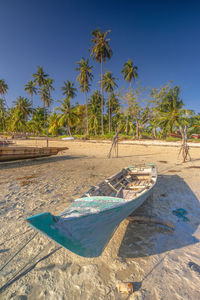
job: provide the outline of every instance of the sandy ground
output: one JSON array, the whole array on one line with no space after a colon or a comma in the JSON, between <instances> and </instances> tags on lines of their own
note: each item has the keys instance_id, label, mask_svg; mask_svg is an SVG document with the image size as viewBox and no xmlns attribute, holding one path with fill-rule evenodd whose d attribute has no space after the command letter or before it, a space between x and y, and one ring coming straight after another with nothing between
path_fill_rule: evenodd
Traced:
<instances>
[{"instance_id":1,"label":"sandy ground","mask_svg":"<svg viewBox=\"0 0 200 300\"><path fill-rule=\"evenodd\" d=\"M178 151L177 147L139 145L119 145L119 158L106 159L111 144L80 142L75 141L55 142L51 141L49 146L68 146L69 149L53 157L0 164L0 259L1 265L34 234L34 230L30 228L23 219L34 214L49 211L54 214L58 214L73 201L89 189L92 185L96 185L107 177L117 172L122 168L132 164L147 162L156 162L159 174L158 181L153 197L145 202L134 214L161 218L174 223L175 227L174 231L155 224L144 224L134 223L124 220L120 225L101 256L94 259L81 258L57 245L39 233L22 252L7 266L0 273L0 284L1 288L21 268L30 261L24 270L0 295L1 299L33 300L38 299L48 299L52 300L63 299L75 300L126 299L200 299L200 250L199 246L200 232L200 187L199 182L200 152L198 148L191 148L190 153L193 161L182 164L177 159ZM134 294L130 296L117 294L116 285L122 281L133 282ZM184 208L188 212L187 216L188 220L184 221L171 212L178 208ZM40 146L45 145L45 141L18 141L19 145Z\"/></svg>"}]
</instances>

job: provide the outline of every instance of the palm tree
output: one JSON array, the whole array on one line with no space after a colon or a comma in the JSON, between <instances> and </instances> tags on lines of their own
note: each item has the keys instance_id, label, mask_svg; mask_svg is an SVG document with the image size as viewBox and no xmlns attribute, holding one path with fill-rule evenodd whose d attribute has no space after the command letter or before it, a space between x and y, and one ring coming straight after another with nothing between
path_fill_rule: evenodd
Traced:
<instances>
[{"instance_id":1,"label":"palm tree","mask_svg":"<svg viewBox=\"0 0 200 300\"><path fill-rule=\"evenodd\" d=\"M57 102L58 102L62 105L54 110L58 110L60 111L59 118L59 126L63 126L66 125L68 132L70 136L72 135L71 132L71 126L75 123L77 116L75 112L74 107L71 107L70 100L70 98L64 98L63 101L58 100Z\"/></svg>"},{"instance_id":2,"label":"palm tree","mask_svg":"<svg viewBox=\"0 0 200 300\"><path fill-rule=\"evenodd\" d=\"M37 94L37 90L35 86L36 83L32 81L29 81L26 85L25 83L25 87L24 90L28 92L26 93L31 96L32 114L33 117L33 94Z\"/></svg>"},{"instance_id":3,"label":"palm tree","mask_svg":"<svg viewBox=\"0 0 200 300\"><path fill-rule=\"evenodd\" d=\"M46 112L44 112L44 107L37 107L37 109L35 109L34 114L32 118L32 122L31 120L32 127L35 133L40 134L42 133L42 129L44 128L44 124L45 120L44 117L46 114Z\"/></svg>"},{"instance_id":4,"label":"palm tree","mask_svg":"<svg viewBox=\"0 0 200 300\"><path fill-rule=\"evenodd\" d=\"M131 84L132 80L134 80L138 78L138 72L137 74L138 67L133 65L133 61L130 59L125 63L124 63L122 71L122 73L124 76L125 81L129 82L130 86L130 91L131 89Z\"/></svg>"},{"instance_id":5,"label":"palm tree","mask_svg":"<svg viewBox=\"0 0 200 300\"><path fill-rule=\"evenodd\" d=\"M0 125L3 130L3 133L5 129L6 115L5 100L1 98L0 99Z\"/></svg>"},{"instance_id":6,"label":"palm tree","mask_svg":"<svg viewBox=\"0 0 200 300\"><path fill-rule=\"evenodd\" d=\"M62 95L66 97L66 99L70 100L74 98L76 95L77 90L74 86L74 83L71 83L68 79L65 83L64 81L64 86L61 87L62 92L63 91Z\"/></svg>"},{"instance_id":7,"label":"palm tree","mask_svg":"<svg viewBox=\"0 0 200 300\"><path fill-rule=\"evenodd\" d=\"M91 41L93 45L91 53L91 57L92 56L94 57L92 58L101 64L101 126L102 134L104 135L103 116L103 70L103 62L107 61L106 60L106 59L110 59L112 55L113 54L108 42L109 42L110 39L107 39L107 35L109 34L110 30L108 30L104 33L99 30L101 29L97 29L92 32L92 39Z\"/></svg>"},{"instance_id":8,"label":"palm tree","mask_svg":"<svg viewBox=\"0 0 200 300\"><path fill-rule=\"evenodd\" d=\"M101 118L101 95L99 91L97 89L91 96L89 100L89 106L88 104L89 112L89 125L92 131L93 129L96 136L98 131L99 126L99 122Z\"/></svg>"},{"instance_id":9,"label":"palm tree","mask_svg":"<svg viewBox=\"0 0 200 300\"><path fill-rule=\"evenodd\" d=\"M45 73L43 69L43 67L39 66L37 68L37 72L33 74L34 79L35 77L34 81L37 85L38 84L39 87L42 87L45 83L45 81L48 76L49 75Z\"/></svg>"},{"instance_id":10,"label":"palm tree","mask_svg":"<svg viewBox=\"0 0 200 300\"><path fill-rule=\"evenodd\" d=\"M107 93L111 94L109 93L113 92L114 88L117 87L116 81L115 83L116 78L114 77L113 76L112 72L108 71L106 71L105 75L103 77L103 88L105 88L106 93ZM108 97L108 104L109 102L108 108L109 124L109 134L111 130L111 116L110 101L110 97Z\"/></svg>"},{"instance_id":11,"label":"palm tree","mask_svg":"<svg viewBox=\"0 0 200 300\"><path fill-rule=\"evenodd\" d=\"M86 61L83 57L78 63L77 61L78 66L75 70L80 72L77 78L77 79L79 82L81 90L81 92L84 92L85 99L86 115L86 134L89 135L88 120L88 112L87 97L86 92L90 91L89 90L89 85L90 87L89 80L90 82L93 78L92 71L92 66L89 66L89 59L86 59Z\"/></svg>"},{"instance_id":12,"label":"palm tree","mask_svg":"<svg viewBox=\"0 0 200 300\"><path fill-rule=\"evenodd\" d=\"M45 81L45 86L47 90L48 98L46 104L48 108L49 108L52 102L51 95L50 96L50 91L54 91L54 88L52 84L53 84L54 80L50 78L47 78Z\"/></svg>"},{"instance_id":13,"label":"palm tree","mask_svg":"<svg viewBox=\"0 0 200 300\"><path fill-rule=\"evenodd\" d=\"M39 91L39 93L41 97L42 102L43 102L44 113L45 115L46 113L45 108L47 104L48 108L50 106L50 102L51 100L49 99L49 95L48 90L46 86L42 86ZM46 119L46 116L44 115L44 119Z\"/></svg>"},{"instance_id":14,"label":"palm tree","mask_svg":"<svg viewBox=\"0 0 200 300\"><path fill-rule=\"evenodd\" d=\"M5 94L6 94L8 89L8 86L5 81L6 80L0 79L0 95L2 96L6 106L8 105L6 105Z\"/></svg>"},{"instance_id":15,"label":"palm tree","mask_svg":"<svg viewBox=\"0 0 200 300\"><path fill-rule=\"evenodd\" d=\"M109 119L110 121L110 125L109 123L110 127L109 126L111 132L112 130L112 123L113 113L115 114L119 113L120 107L119 100L117 96L112 92L109 94L108 103L108 109L110 117Z\"/></svg>"},{"instance_id":16,"label":"palm tree","mask_svg":"<svg viewBox=\"0 0 200 300\"><path fill-rule=\"evenodd\" d=\"M28 117L32 111L31 105L30 101L26 98L19 96L16 101L13 101L14 107L12 112L13 114L12 119L13 123L12 125L13 129L20 130L24 130L26 126L26 123L28 119Z\"/></svg>"},{"instance_id":17,"label":"palm tree","mask_svg":"<svg viewBox=\"0 0 200 300\"><path fill-rule=\"evenodd\" d=\"M59 125L59 115L55 113L57 112L53 112L49 117L49 132L53 134L52 135L56 136L58 134L58 130L60 126Z\"/></svg>"},{"instance_id":18,"label":"palm tree","mask_svg":"<svg viewBox=\"0 0 200 300\"><path fill-rule=\"evenodd\" d=\"M176 87L171 88L162 101L158 106L157 109L159 113L158 117L159 119L159 123L160 127L165 129L164 130L165 132L169 130L170 133L174 132L173 131L174 126L175 126L179 127L180 125L182 115L184 114L184 110L182 110L183 105L184 105L182 101L179 97L180 89L178 86L174 86Z\"/></svg>"}]
</instances>

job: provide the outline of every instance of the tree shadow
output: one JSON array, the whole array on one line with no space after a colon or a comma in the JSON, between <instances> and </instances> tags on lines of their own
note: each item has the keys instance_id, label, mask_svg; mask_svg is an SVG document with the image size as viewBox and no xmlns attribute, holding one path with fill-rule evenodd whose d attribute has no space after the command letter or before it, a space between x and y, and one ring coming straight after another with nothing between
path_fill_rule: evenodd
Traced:
<instances>
[{"instance_id":1,"label":"tree shadow","mask_svg":"<svg viewBox=\"0 0 200 300\"><path fill-rule=\"evenodd\" d=\"M67 160L71 160L83 158L88 157L86 156L77 156L63 155L61 156L54 156L50 157L36 158L23 160L4 162L0 162L0 169L10 169L18 167L23 167L37 165L45 164L49 163L53 163Z\"/></svg>"},{"instance_id":2,"label":"tree shadow","mask_svg":"<svg viewBox=\"0 0 200 300\"><path fill-rule=\"evenodd\" d=\"M198 199L184 180L179 175L160 175L158 178L157 184L152 196L140 207L135 211L133 215L138 215L161 219L173 222L175 226L175 230L171 230L166 227L151 223L145 224L130 222L128 226L119 250L118 255L124 258L130 258L143 257L166 252L175 249L177 249L200 242L197 238L195 238L194 234L200 222L199 218L200 208L200 204ZM173 211L179 208L184 208L187 212L187 217L188 221L185 221L172 213Z\"/></svg>"}]
</instances>

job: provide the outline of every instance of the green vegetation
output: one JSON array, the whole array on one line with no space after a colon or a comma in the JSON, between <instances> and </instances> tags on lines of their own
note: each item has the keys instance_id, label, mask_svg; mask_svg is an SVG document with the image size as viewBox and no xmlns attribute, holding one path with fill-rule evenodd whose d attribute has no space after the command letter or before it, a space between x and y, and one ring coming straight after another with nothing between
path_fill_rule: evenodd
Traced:
<instances>
[{"instance_id":1,"label":"green vegetation","mask_svg":"<svg viewBox=\"0 0 200 300\"><path fill-rule=\"evenodd\" d=\"M20 96L13 102L11 107L7 107L6 96L8 89L8 84L2 79L0 79L0 132L7 134L21 133L32 135L45 135L49 133L53 136L59 136L63 137L67 135L78 137L86 136L90 138L101 139L110 139L114 136L117 129L120 129L120 136L122 139L143 138L150 138L165 139L169 141L180 140L174 135L179 133L180 126L187 126L189 138L194 134L200 134L200 114L195 114L194 111L184 109L184 104L180 96L180 87L174 85L170 82L158 88L147 88L143 87L136 81L138 77L138 68L131 59L127 60L122 67L121 73L122 73L125 85L129 85L127 89L123 87L118 88L116 76L109 70L103 71L103 63L112 58L113 53L109 45L110 39L106 38L111 31L102 32L98 29L92 32L90 55L101 66L100 73L99 89L91 91L91 83L94 79L93 71L95 67L90 65L89 58L82 58L76 65L78 87L84 95L84 104L75 103L73 102L76 98L77 88L74 83L67 79L61 89L64 98L60 100L52 99L52 92L54 89L54 82L44 70L42 66L37 66L37 71L32 75L32 79L24 85L24 89L30 99ZM41 101L41 106L34 107L34 96L39 94ZM52 112L51 109L53 101L56 104ZM199 142L197 138L192 141Z\"/></svg>"}]
</instances>

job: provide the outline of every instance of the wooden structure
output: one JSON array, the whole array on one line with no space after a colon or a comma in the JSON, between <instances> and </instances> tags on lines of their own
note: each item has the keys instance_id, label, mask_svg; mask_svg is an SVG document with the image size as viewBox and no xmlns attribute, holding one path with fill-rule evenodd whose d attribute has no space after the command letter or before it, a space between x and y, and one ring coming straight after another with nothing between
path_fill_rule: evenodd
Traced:
<instances>
[{"instance_id":1,"label":"wooden structure","mask_svg":"<svg viewBox=\"0 0 200 300\"><path fill-rule=\"evenodd\" d=\"M102 182L97 186L93 187L85 194L81 198L77 199L58 216L55 216L50 213L41 213L26 219L30 225L65 248L83 257L96 257L100 255L120 223L141 205L151 194L156 183L157 177L157 167L153 164L148 164L141 166L131 166L122 170L114 176L110 177Z\"/></svg>"},{"instance_id":2,"label":"wooden structure","mask_svg":"<svg viewBox=\"0 0 200 300\"><path fill-rule=\"evenodd\" d=\"M20 147L12 147L14 146L6 147L1 147L0 145L0 162L5 161L9 161L16 160L33 158L44 157L54 155L56 155L58 152L63 151L69 149L66 147Z\"/></svg>"},{"instance_id":3,"label":"wooden structure","mask_svg":"<svg viewBox=\"0 0 200 300\"><path fill-rule=\"evenodd\" d=\"M187 141L187 128L185 125L184 130L181 125L180 128L180 130L182 138L182 142L178 156L179 157L182 153L182 161L184 164L187 160L191 160L191 157L189 153L189 147Z\"/></svg>"},{"instance_id":4,"label":"wooden structure","mask_svg":"<svg viewBox=\"0 0 200 300\"><path fill-rule=\"evenodd\" d=\"M119 131L118 129L113 139L112 144L110 150L108 154L108 158L111 158L112 151L114 151L116 157L118 157L118 137Z\"/></svg>"}]
</instances>

